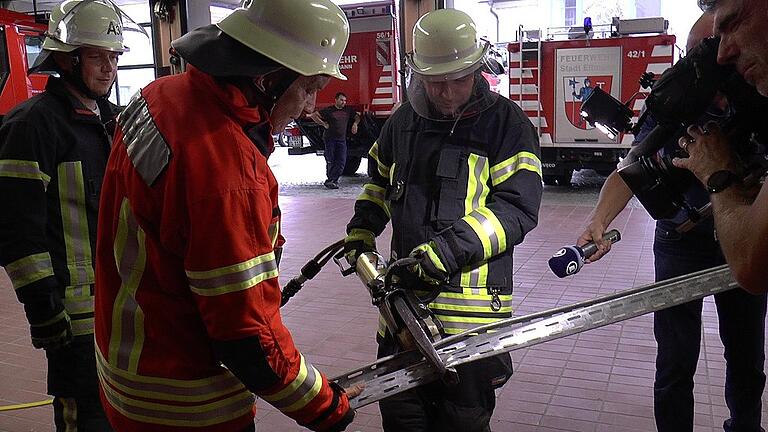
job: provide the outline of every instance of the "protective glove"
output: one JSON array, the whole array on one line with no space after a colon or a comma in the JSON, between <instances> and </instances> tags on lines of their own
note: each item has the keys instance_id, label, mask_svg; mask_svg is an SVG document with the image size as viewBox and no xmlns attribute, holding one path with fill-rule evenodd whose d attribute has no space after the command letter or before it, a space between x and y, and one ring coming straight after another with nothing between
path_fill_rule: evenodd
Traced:
<instances>
[{"instance_id":1,"label":"protective glove","mask_svg":"<svg viewBox=\"0 0 768 432\"><path fill-rule=\"evenodd\" d=\"M27 318L30 324L30 330L33 347L40 349L44 349L47 351L55 350L65 346L70 343L73 337L70 319L63 306L60 300L53 300L49 302L24 303Z\"/></svg>"},{"instance_id":2,"label":"protective glove","mask_svg":"<svg viewBox=\"0 0 768 432\"><path fill-rule=\"evenodd\" d=\"M447 282L449 276L446 269L441 260L436 245L432 242L428 242L418 246L412 250L409 256L418 260L418 263L409 267L409 271L425 282L432 285L438 285Z\"/></svg>"},{"instance_id":3,"label":"protective glove","mask_svg":"<svg viewBox=\"0 0 768 432\"><path fill-rule=\"evenodd\" d=\"M359 256L364 253L374 251L376 250L375 235L372 231L357 228L353 228L344 239L344 247L343 252L346 259L349 264L354 267Z\"/></svg>"}]
</instances>

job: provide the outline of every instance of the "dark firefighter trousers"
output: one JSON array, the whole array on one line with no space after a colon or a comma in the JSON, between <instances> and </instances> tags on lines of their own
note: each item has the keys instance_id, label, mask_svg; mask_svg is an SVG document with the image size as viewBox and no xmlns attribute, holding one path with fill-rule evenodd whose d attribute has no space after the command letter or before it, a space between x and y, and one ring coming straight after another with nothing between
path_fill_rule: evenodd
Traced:
<instances>
[{"instance_id":1,"label":"dark firefighter trousers","mask_svg":"<svg viewBox=\"0 0 768 432\"><path fill-rule=\"evenodd\" d=\"M491 430L489 425L495 406L495 389L501 387L511 377L513 369L510 355L506 353L490 358L481 360L457 367L460 383L454 386L447 386L438 381L390 397L379 402L384 432L487 432ZM399 347L390 337L379 340L378 358L398 353Z\"/></svg>"},{"instance_id":2,"label":"dark firefighter trousers","mask_svg":"<svg viewBox=\"0 0 768 432\"><path fill-rule=\"evenodd\" d=\"M101 404L98 391L98 380L96 371L94 335L75 336L71 343L65 347L50 352L46 351L46 355L48 362L48 393L54 396L54 421L57 432L67 432L71 431L86 432L109 432L113 431L106 417Z\"/></svg>"}]
</instances>

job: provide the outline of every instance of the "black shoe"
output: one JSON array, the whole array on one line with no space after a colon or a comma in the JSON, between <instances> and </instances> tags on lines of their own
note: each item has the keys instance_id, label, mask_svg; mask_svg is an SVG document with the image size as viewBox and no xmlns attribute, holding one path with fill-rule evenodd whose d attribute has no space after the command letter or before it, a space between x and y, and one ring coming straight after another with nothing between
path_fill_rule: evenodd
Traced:
<instances>
[{"instance_id":1,"label":"black shoe","mask_svg":"<svg viewBox=\"0 0 768 432\"><path fill-rule=\"evenodd\" d=\"M324 186L329 189L339 189L337 182L329 180L327 180L324 182Z\"/></svg>"}]
</instances>

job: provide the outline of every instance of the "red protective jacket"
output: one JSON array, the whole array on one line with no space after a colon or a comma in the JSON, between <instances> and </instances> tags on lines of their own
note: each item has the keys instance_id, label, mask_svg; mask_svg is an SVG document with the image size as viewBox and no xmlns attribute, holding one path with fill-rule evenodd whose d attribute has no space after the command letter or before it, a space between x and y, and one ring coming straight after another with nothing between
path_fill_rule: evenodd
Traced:
<instances>
[{"instance_id":1,"label":"red protective jacket","mask_svg":"<svg viewBox=\"0 0 768 432\"><path fill-rule=\"evenodd\" d=\"M219 83L212 77L191 67L185 74L158 79L140 92L121 115L101 195L97 245L96 318L97 363L106 413L117 431L240 431L253 422L255 393L301 424L315 430L337 429L352 420L347 396L314 368L295 347L289 332L281 321L276 249L281 246L276 181L265 159L272 148L271 131L264 109L248 107L244 95L234 87Z\"/></svg>"}]
</instances>

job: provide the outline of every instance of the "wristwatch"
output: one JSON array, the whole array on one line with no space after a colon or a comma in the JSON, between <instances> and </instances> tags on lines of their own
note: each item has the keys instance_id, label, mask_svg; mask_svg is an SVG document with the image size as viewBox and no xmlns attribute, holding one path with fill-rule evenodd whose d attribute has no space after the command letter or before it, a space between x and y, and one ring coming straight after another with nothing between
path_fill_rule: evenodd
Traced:
<instances>
[{"instance_id":1,"label":"wristwatch","mask_svg":"<svg viewBox=\"0 0 768 432\"><path fill-rule=\"evenodd\" d=\"M722 170L712 173L708 179L706 187L709 193L716 193L720 192L724 190L735 183L740 182L740 178L733 172L728 170Z\"/></svg>"}]
</instances>

